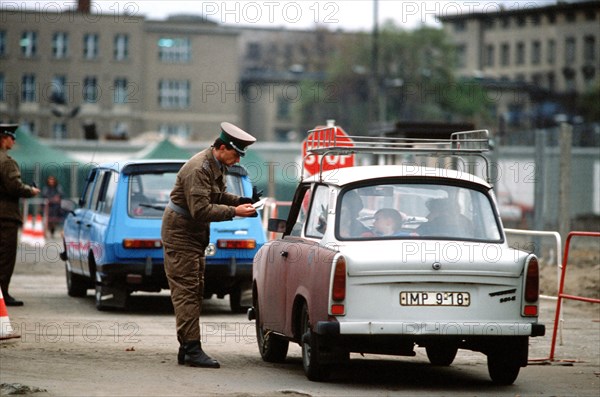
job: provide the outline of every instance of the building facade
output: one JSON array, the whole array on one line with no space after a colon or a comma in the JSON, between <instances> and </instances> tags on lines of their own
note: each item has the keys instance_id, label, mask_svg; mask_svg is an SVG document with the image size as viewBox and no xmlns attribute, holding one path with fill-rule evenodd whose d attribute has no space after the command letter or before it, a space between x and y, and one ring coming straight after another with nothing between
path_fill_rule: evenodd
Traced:
<instances>
[{"instance_id":1,"label":"building facade","mask_svg":"<svg viewBox=\"0 0 600 397\"><path fill-rule=\"evenodd\" d=\"M516 1L511 9L504 9L493 12L447 15L439 17L447 34L456 46L458 67L456 73L458 77L479 80L490 92L489 98L498 121L499 130L513 126L517 128L538 127L553 123L552 119L576 122L575 98L591 90L600 83L600 1L581 1L569 3L564 2L542 7L532 7L529 3L522 6Z\"/></svg>"},{"instance_id":2,"label":"building facade","mask_svg":"<svg viewBox=\"0 0 600 397\"><path fill-rule=\"evenodd\" d=\"M143 17L120 14L91 14L88 7L66 12L2 10L0 30L0 121L17 122L39 136L57 139L70 138L95 138L99 136L117 139L133 136L145 131L156 131L198 140L214 136L221 121L240 122L241 99L238 94L240 70L237 47L238 33L202 19L179 18L163 21L147 20Z\"/></svg>"}]
</instances>

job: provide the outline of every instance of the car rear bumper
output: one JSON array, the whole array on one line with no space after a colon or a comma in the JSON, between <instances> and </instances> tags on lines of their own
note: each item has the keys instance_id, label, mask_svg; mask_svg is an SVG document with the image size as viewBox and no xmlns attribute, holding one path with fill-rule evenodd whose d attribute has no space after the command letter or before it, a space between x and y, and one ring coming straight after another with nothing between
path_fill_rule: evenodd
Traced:
<instances>
[{"instance_id":1,"label":"car rear bumper","mask_svg":"<svg viewBox=\"0 0 600 397\"><path fill-rule=\"evenodd\" d=\"M408 322L337 322L323 321L316 324L316 333L322 335L395 335L418 336L543 336L545 332L545 325L541 324L521 323L503 323L491 322L485 323L469 322L459 323L455 322L447 323L424 322L420 323Z\"/></svg>"},{"instance_id":2,"label":"car rear bumper","mask_svg":"<svg viewBox=\"0 0 600 397\"><path fill-rule=\"evenodd\" d=\"M251 280L252 276L252 262L238 262L233 258L226 260L217 260L207 257L206 260L205 277L210 278L234 278Z\"/></svg>"}]
</instances>

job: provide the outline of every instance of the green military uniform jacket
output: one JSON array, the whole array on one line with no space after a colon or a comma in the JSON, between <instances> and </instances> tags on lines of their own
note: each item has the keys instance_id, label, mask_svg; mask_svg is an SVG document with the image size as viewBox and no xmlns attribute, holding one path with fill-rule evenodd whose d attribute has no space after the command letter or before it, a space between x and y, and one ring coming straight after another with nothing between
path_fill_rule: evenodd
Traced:
<instances>
[{"instance_id":1,"label":"green military uniform jacket","mask_svg":"<svg viewBox=\"0 0 600 397\"><path fill-rule=\"evenodd\" d=\"M0 221L13 221L20 224L22 223L22 216L19 205L19 198L26 198L33 197L33 192L32 187L23 183L21 179L21 174L18 165L15 160L8 155L7 150L0 149Z\"/></svg>"},{"instance_id":2,"label":"green military uniform jacket","mask_svg":"<svg viewBox=\"0 0 600 397\"><path fill-rule=\"evenodd\" d=\"M180 170L170 197L172 203L188 212L189 216L182 215L167 207L163 216L162 237L165 244L204 250L209 242L210 222L230 220L235 216L235 207L240 204L240 197L229 193L225 192L225 177L222 166L214 157L211 147L192 157Z\"/></svg>"}]
</instances>

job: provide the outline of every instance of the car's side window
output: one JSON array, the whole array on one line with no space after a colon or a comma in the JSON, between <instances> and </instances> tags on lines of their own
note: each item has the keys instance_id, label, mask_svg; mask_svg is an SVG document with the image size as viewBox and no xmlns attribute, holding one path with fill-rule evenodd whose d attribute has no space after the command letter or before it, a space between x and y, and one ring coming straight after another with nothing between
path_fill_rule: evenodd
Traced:
<instances>
[{"instance_id":1,"label":"car's side window","mask_svg":"<svg viewBox=\"0 0 600 397\"><path fill-rule=\"evenodd\" d=\"M328 204L329 190L328 186L322 185L317 187L314 194L312 203L307 221L306 230L306 235L309 237L321 238L325 233L327 226L327 218L329 203Z\"/></svg>"},{"instance_id":2,"label":"car's side window","mask_svg":"<svg viewBox=\"0 0 600 397\"><path fill-rule=\"evenodd\" d=\"M84 193L83 193L79 203L81 208L87 208L91 200L92 194L94 189L93 189L96 177L99 173L95 170L93 170L90 174L87 179L87 183L85 187Z\"/></svg>"},{"instance_id":3,"label":"car's side window","mask_svg":"<svg viewBox=\"0 0 600 397\"><path fill-rule=\"evenodd\" d=\"M116 190L117 184L117 179L112 171L106 171L102 179L100 191L98 198L96 210L103 213L110 214L112 208L112 204Z\"/></svg>"},{"instance_id":4,"label":"car's side window","mask_svg":"<svg viewBox=\"0 0 600 397\"><path fill-rule=\"evenodd\" d=\"M104 183L104 178L106 175L106 171L99 171L96 177L96 182L94 185L93 191L91 197L90 205L90 209L94 210L98 210L98 203L101 193L103 189L102 187Z\"/></svg>"},{"instance_id":5,"label":"car's side window","mask_svg":"<svg viewBox=\"0 0 600 397\"><path fill-rule=\"evenodd\" d=\"M307 217L308 209L310 204L312 189L306 189L302 197L301 203L297 212L293 227L290 235L295 236L300 236L304 227ZM291 212L290 216L294 215Z\"/></svg>"}]
</instances>

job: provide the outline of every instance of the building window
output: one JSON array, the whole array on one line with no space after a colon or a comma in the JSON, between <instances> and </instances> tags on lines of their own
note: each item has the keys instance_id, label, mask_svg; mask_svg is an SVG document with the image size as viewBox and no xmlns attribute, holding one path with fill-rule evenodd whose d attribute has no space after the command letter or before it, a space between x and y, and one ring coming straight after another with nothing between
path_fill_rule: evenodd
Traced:
<instances>
[{"instance_id":1,"label":"building window","mask_svg":"<svg viewBox=\"0 0 600 397\"><path fill-rule=\"evenodd\" d=\"M540 25L541 18L539 14L535 14L531 15L531 22L533 26L537 26Z\"/></svg>"},{"instance_id":2,"label":"building window","mask_svg":"<svg viewBox=\"0 0 600 397\"><path fill-rule=\"evenodd\" d=\"M574 23L576 20L576 16L574 12L567 12L566 15L566 21L570 23Z\"/></svg>"},{"instance_id":3,"label":"building window","mask_svg":"<svg viewBox=\"0 0 600 397\"><path fill-rule=\"evenodd\" d=\"M510 64L510 45L507 43L503 43L501 46L501 65L504 66L509 66Z\"/></svg>"},{"instance_id":4,"label":"building window","mask_svg":"<svg viewBox=\"0 0 600 397\"><path fill-rule=\"evenodd\" d=\"M21 36L20 44L21 50L21 55L27 58L31 58L37 55L37 32L31 31L24 31Z\"/></svg>"},{"instance_id":5,"label":"building window","mask_svg":"<svg viewBox=\"0 0 600 397\"><path fill-rule=\"evenodd\" d=\"M555 64L556 54L556 44L555 40L551 39L547 41L547 63L551 65Z\"/></svg>"},{"instance_id":6,"label":"building window","mask_svg":"<svg viewBox=\"0 0 600 397\"><path fill-rule=\"evenodd\" d=\"M567 37L565 40L565 60L566 64L571 64L575 62L576 56L576 42L574 37Z\"/></svg>"},{"instance_id":7,"label":"building window","mask_svg":"<svg viewBox=\"0 0 600 397\"><path fill-rule=\"evenodd\" d=\"M176 63L187 63L191 61L191 43L189 38L160 38L158 42L159 60L163 62Z\"/></svg>"},{"instance_id":8,"label":"building window","mask_svg":"<svg viewBox=\"0 0 600 397\"><path fill-rule=\"evenodd\" d=\"M532 65L539 65L541 61L541 43L539 40L535 40L532 44L531 61Z\"/></svg>"},{"instance_id":9,"label":"building window","mask_svg":"<svg viewBox=\"0 0 600 397\"><path fill-rule=\"evenodd\" d=\"M556 16L555 12L549 12L547 15L548 23L551 24L551 25L556 23Z\"/></svg>"},{"instance_id":10,"label":"building window","mask_svg":"<svg viewBox=\"0 0 600 397\"><path fill-rule=\"evenodd\" d=\"M83 38L83 55L84 59L89 60L97 59L99 51L99 38L98 34L85 34Z\"/></svg>"},{"instance_id":11,"label":"building window","mask_svg":"<svg viewBox=\"0 0 600 397\"><path fill-rule=\"evenodd\" d=\"M507 29L510 28L510 17L502 17L501 21L501 25L503 29Z\"/></svg>"},{"instance_id":12,"label":"building window","mask_svg":"<svg viewBox=\"0 0 600 397\"><path fill-rule=\"evenodd\" d=\"M22 76L21 91L21 102L35 102L37 97L36 86L36 78L34 74L25 74Z\"/></svg>"},{"instance_id":13,"label":"building window","mask_svg":"<svg viewBox=\"0 0 600 397\"><path fill-rule=\"evenodd\" d=\"M189 138L190 134L190 129L188 125L184 124L161 124L159 127L159 131L162 135L167 136L181 137L185 139Z\"/></svg>"},{"instance_id":14,"label":"building window","mask_svg":"<svg viewBox=\"0 0 600 397\"><path fill-rule=\"evenodd\" d=\"M554 72L548 72L547 77L547 86L550 91L554 91L556 88L556 80Z\"/></svg>"},{"instance_id":15,"label":"building window","mask_svg":"<svg viewBox=\"0 0 600 397\"><path fill-rule=\"evenodd\" d=\"M54 32L52 39L52 55L54 59L65 59L68 55L68 50L69 40L68 33L64 32Z\"/></svg>"},{"instance_id":16,"label":"building window","mask_svg":"<svg viewBox=\"0 0 600 397\"><path fill-rule=\"evenodd\" d=\"M122 139L126 139L127 137L129 128L127 123L119 121L113 124L112 129L112 136L117 137Z\"/></svg>"},{"instance_id":17,"label":"building window","mask_svg":"<svg viewBox=\"0 0 600 397\"><path fill-rule=\"evenodd\" d=\"M66 104L68 100L66 89L66 76L62 75L56 75L52 78L51 87L50 98L50 102L58 104Z\"/></svg>"},{"instance_id":18,"label":"building window","mask_svg":"<svg viewBox=\"0 0 600 397\"><path fill-rule=\"evenodd\" d=\"M261 48L260 44L255 42L250 42L252 43L248 43L247 47L246 58L249 60L259 60L261 57Z\"/></svg>"},{"instance_id":19,"label":"building window","mask_svg":"<svg viewBox=\"0 0 600 397\"><path fill-rule=\"evenodd\" d=\"M526 24L526 19L524 15L520 15L516 17L516 25L519 27L524 27Z\"/></svg>"},{"instance_id":20,"label":"building window","mask_svg":"<svg viewBox=\"0 0 600 397\"><path fill-rule=\"evenodd\" d=\"M458 45L456 48L457 66L458 68L462 68L466 67L467 52L467 48L466 45Z\"/></svg>"},{"instance_id":21,"label":"building window","mask_svg":"<svg viewBox=\"0 0 600 397\"><path fill-rule=\"evenodd\" d=\"M127 93L128 86L128 82L126 78L118 78L114 80L113 90L114 88L113 97L113 102L116 104L124 104L128 102L128 91Z\"/></svg>"},{"instance_id":22,"label":"building window","mask_svg":"<svg viewBox=\"0 0 600 397\"><path fill-rule=\"evenodd\" d=\"M6 55L6 31L4 30L0 30L0 56L2 56Z\"/></svg>"},{"instance_id":23,"label":"building window","mask_svg":"<svg viewBox=\"0 0 600 397\"><path fill-rule=\"evenodd\" d=\"M0 73L0 102L2 102L6 101L5 86L5 77L3 73Z\"/></svg>"},{"instance_id":24,"label":"building window","mask_svg":"<svg viewBox=\"0 0 600 397\"><path fill-rule=\"evenodd\" d=\"M128 55L129 37L127 34L117 34L114 38L114 60L121 61L128 59Z\"/></svg>"},{"instance_id":25,"label":"building window","mask_svg":"<svg viewBox=\"0 0 600 397\"><path fill-rule=\"evenodd\" d=\"M590 35L591 36L585 36L584 39L584 62L588 63L586 62L592 63L595 61L596 57L596 46L595 37Z\"/></svg>"},{"instance_id":26,"label":"building window","mask_svg":"<svg viewBox=\"0 0 600 397\"><path fill-rule=\"evenodd\" d=\"M277 99L277 118L280 120L288 120L291 116L291 103L287 98L281 97Z\"/></svg>"},{"instance_id":27,"label":"building window","mask_svg":"<svg viewBox=\"0 0 600 397\"><path fill-rule=\"evenodd\" d=\"M460 21L455 21L453 25L454 27L454 31L457 32L464 32L466 29L466 22L463 20L458 20Z\"/></svg>"},{"instance_id":28,"label":"building window","mask_svg":"<svg viewBox=\"0 0 600 397\"><path fill-rule=\"evenodd\" d=\"M516 46L516 61L515 61L517 65L523 65L525 62L525 46L524 42L518 42Z\"/></svg>"},{"instance_id":29,"label":"building window","mask_svg":"<svg viewBox=\"0 0 600 397\"><path fill-rule=\"evenodd\" d=\"M97 84L97 78L94 76L85 76L83 83L83 101L87 103L96 103L98 100L99 88Z\"/></svg>"},{"instance_id":30,"label":"building window","mask_svg":"<svg viewBox=\"0 0 600 397\"><path fill-rule=\"evenodd\" d=\"M486 46L486 50L485 54L486 58L486 66L491 67L493 67L495 62L495 49L494 45L490 44Z\"/></svg>"},{"instance_id":31,"label":"building window","mask_svg":"<svg viewBox=\"0 0 600 397\"><path fill-rule=\"evenodd\" d=\"M184 109L190 107L190 95L191 85L188 80L159 80L159 96L158 100L160 108L177 109Z\"/></svg>"},{"instance_id":32,"label":"building window","mask_svg":"<svg viewBox=\"0 0 600 397\"><path fill-rule=\"evenodd\" d=\"M55 122L57 123L53 123L52 130L52 137L57 140L60 139L64 139L67 137L67 133L66 124L63 122Z\"/></svg>"}]
</instances>

